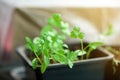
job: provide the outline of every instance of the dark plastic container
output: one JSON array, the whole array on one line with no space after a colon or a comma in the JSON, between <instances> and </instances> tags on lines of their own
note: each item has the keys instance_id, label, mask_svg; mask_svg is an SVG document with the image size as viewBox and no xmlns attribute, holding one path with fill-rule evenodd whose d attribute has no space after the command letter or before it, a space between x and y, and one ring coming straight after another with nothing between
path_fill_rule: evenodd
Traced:
<instances>
[{"instance_id":1,"label":"dark plastic container","mask_svg":"<svg viewBox=\"0 0 120 80\"><path fill-rule=\"evenodd\" d=\"M40 69L40 64L36 70L31 69L33 68L31 67L31 63L30 59L24 54L26 54L25 51L26 50L24 46L22 46L18 48L17 51L20 56L23 60L23 63L24 61L26 67L33 70L33 73L35 71L36 76L36 80L105 80L106 76L105 78L106 74L106 67L107 63L113 59L113 55L109 53L109 52L104 49L100 47L99 49L93 51L92 55L91 53L91 58L89 59L78 61L75 62L73 68L71 69L66 65L58 64L60 63L56 64L53 64L49 65L49 66L44 74L41 74Z\"/></svg>"}]
</instances>

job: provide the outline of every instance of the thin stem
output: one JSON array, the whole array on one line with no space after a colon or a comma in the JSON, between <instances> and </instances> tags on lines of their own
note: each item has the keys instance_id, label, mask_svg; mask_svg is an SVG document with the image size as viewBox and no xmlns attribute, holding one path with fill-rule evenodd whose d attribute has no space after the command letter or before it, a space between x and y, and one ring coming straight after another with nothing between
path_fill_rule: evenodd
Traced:
<instances>
[{"instance_id":1,"label":"thin stem","mask_svg":"<svg viewBox=\"0 0 120 80\"><path fill-rule=\"evenodd\" d=\"M89 48L88 53L87 51L86 58L88 59L90 56L90 52L91 54L92 49Z\"/></svg>"},{"instance_id":2,"label":"thin stem","mask_svg":"<svg viewBox=\"0 0 120 80\"><path fill-rule=\"evenodd\" d=\"M81 50L83 51L84 50L83 47L83 42L84 41L80 40L81 44ZM81 57L81 60L83 60L83 54Z\"/></svg>"},{"instance_id":3,"label":"thin stem","mask_svg":"<svg viewBox=\"0 0 120 80\"><path fill-rule=\"evenodd\" d=\"M88 49L88 44L84 49L86 52L87 47Z\"/></svg>"},{"instance_id":4,"label":"thin stem","mask_svg":"<svg viewBox=\"0 0 120 80\"><path fill-rule=\"evenodd\" d=\"M35 55L40 63L42 63L42 62L36 53L36 51L35 53L34 51Z\"/></svg>"},{"instance_id":5,"label":"thin stem","mask_svg":"<svg viewBox=\"0 0 120 80\"><path fill-rule=\"evenodd\" d=\"M81 44L81 48L83 51L83 42L84 41L80 40Z\"/></svg>"}]
</instances>

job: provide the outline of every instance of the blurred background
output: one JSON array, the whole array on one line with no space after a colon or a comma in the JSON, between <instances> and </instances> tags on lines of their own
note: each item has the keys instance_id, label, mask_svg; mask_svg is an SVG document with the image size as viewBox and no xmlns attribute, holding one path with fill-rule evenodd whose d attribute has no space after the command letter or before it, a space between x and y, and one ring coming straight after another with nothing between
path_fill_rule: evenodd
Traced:
<instances>
[{"instance_id":1,"label":"blurred background","mask_svg":"<svg viewBox=\"0 0 120 80\"><path fill-rule=\"evenodd\" d=\"M55 1L51 2L48 0L40 1L42 0L19 0L1 0L0 3L0 80L29 80L26 78L26 74L25 72L26 70L21 60L17 54L16 51L17 47L18 47L25 44L25 37L28 36L32 38L33 38L38 35L39 35L40 29L46 24L47 20L47 18L51 16L54 13L61 13L64 20L70 23L70 24L72 28L74 24L80 26L81 30L85 32L86 36L84 40L85 42L89 42L97 40L99 35L105 31L108 27L109 23L113 25L115 31L114 35L111 36L106 39L105 40L105 44L108 45L120 45L120 10L119 1L105 1L93 0L93 2L89 1L88 2L82 1L79 2L71 0L71 2L66 0L65 2L63 1ZM30 71L31 80L35 80L34 72ZM66 40L69 42L74 42L71 40Z\"/></svg>"}]
</instances>

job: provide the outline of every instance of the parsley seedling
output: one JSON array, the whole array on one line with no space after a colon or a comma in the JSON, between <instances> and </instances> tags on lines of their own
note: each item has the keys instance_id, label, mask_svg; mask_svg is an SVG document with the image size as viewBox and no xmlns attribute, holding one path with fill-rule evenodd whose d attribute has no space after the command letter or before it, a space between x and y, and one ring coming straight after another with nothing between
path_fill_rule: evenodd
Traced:
<instances>
[{"instance_id":1,"label":"parsley seedling","mask_svg":"<svg viewBox=\"0 0 120 80\"><path fill-rule=\"evenodd\" d=\"M78 56L81 56L82 61L83 59L83 55L87 54L86 55L86 58L89 58L91 51L95 50L95 49L101 45L102 45L102 42L93 42L89 44L85 47L83 45L83 40L85 35L80 29L80 28L75 26L72 31L68 30L70 29L70 27L68 23L63 21L60 14L53 14L52 17L48 18L48 23L43 27L41 31L40 36L35 37L32 41L29 37L26 37L26 40L27 44L26 42L27 48L28 48L34 53L35 57L32 61L32 65L33 69L36 69L38 64L42 65L41 66L41 73L44 73L46 70L48 66L51 62L51 61L56 62L67 65L71 68L73 67L73 63L75 60L79 60ZM67 38L69 36L71 36L71 38L79 38L80 40L80 44L81 48L82 49L73 51L69 50L69 49L68 45L63 42L63 40Z\"/></svg>"}]
</instances>

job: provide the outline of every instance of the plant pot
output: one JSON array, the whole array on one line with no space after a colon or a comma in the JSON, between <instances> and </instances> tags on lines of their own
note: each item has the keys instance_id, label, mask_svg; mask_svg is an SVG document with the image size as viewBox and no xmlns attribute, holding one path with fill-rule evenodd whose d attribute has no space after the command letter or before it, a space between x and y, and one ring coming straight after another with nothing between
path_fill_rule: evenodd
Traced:
<instances>
[{"instance_id":1,"label":"plant pot","mask_svg":"<svg viewBox=\"0 0 120 80\"><path fill-rule=\"evenodd\" d=\"M40 70L40 66L37 66L39 67L35 70L32 69L32 67L31 60L27 57L25 51L26 53L26 49L25 46L20 46L22 47L17 48L17 51L20 56L23 60L23 63L24 61L26 67L29 68L27 67L31 68L34 72L35 71L36 76L37 80L104 80L105 78L105 71L107 63L112 60L113 56L112 54L111 54L107 51L101 47L93 51L90 57L91 57L90 59L82 60L74 62L74 65L72 69L69 68L68 65L59 64L59 63L54 64L50 64L45 73L43 74L41 74Z\"/></svg>"},{"instance_id":2,"label":"plant pot","mask_svg":"<svg viewBox=\"0 0 120 80\"><path fill-rule=\"evenodd\" d=\"M116 65L112 65L113 68L114 66L115 72L113 74L113 80L120 80L120 46L109 46L112 47L108 49L107 47L107 50L111 52L110 53L114 55L114 57L117 61L118 64ZM117 54L113 51L116 51L117 50Z\"/></svg>"}]
</instances>

